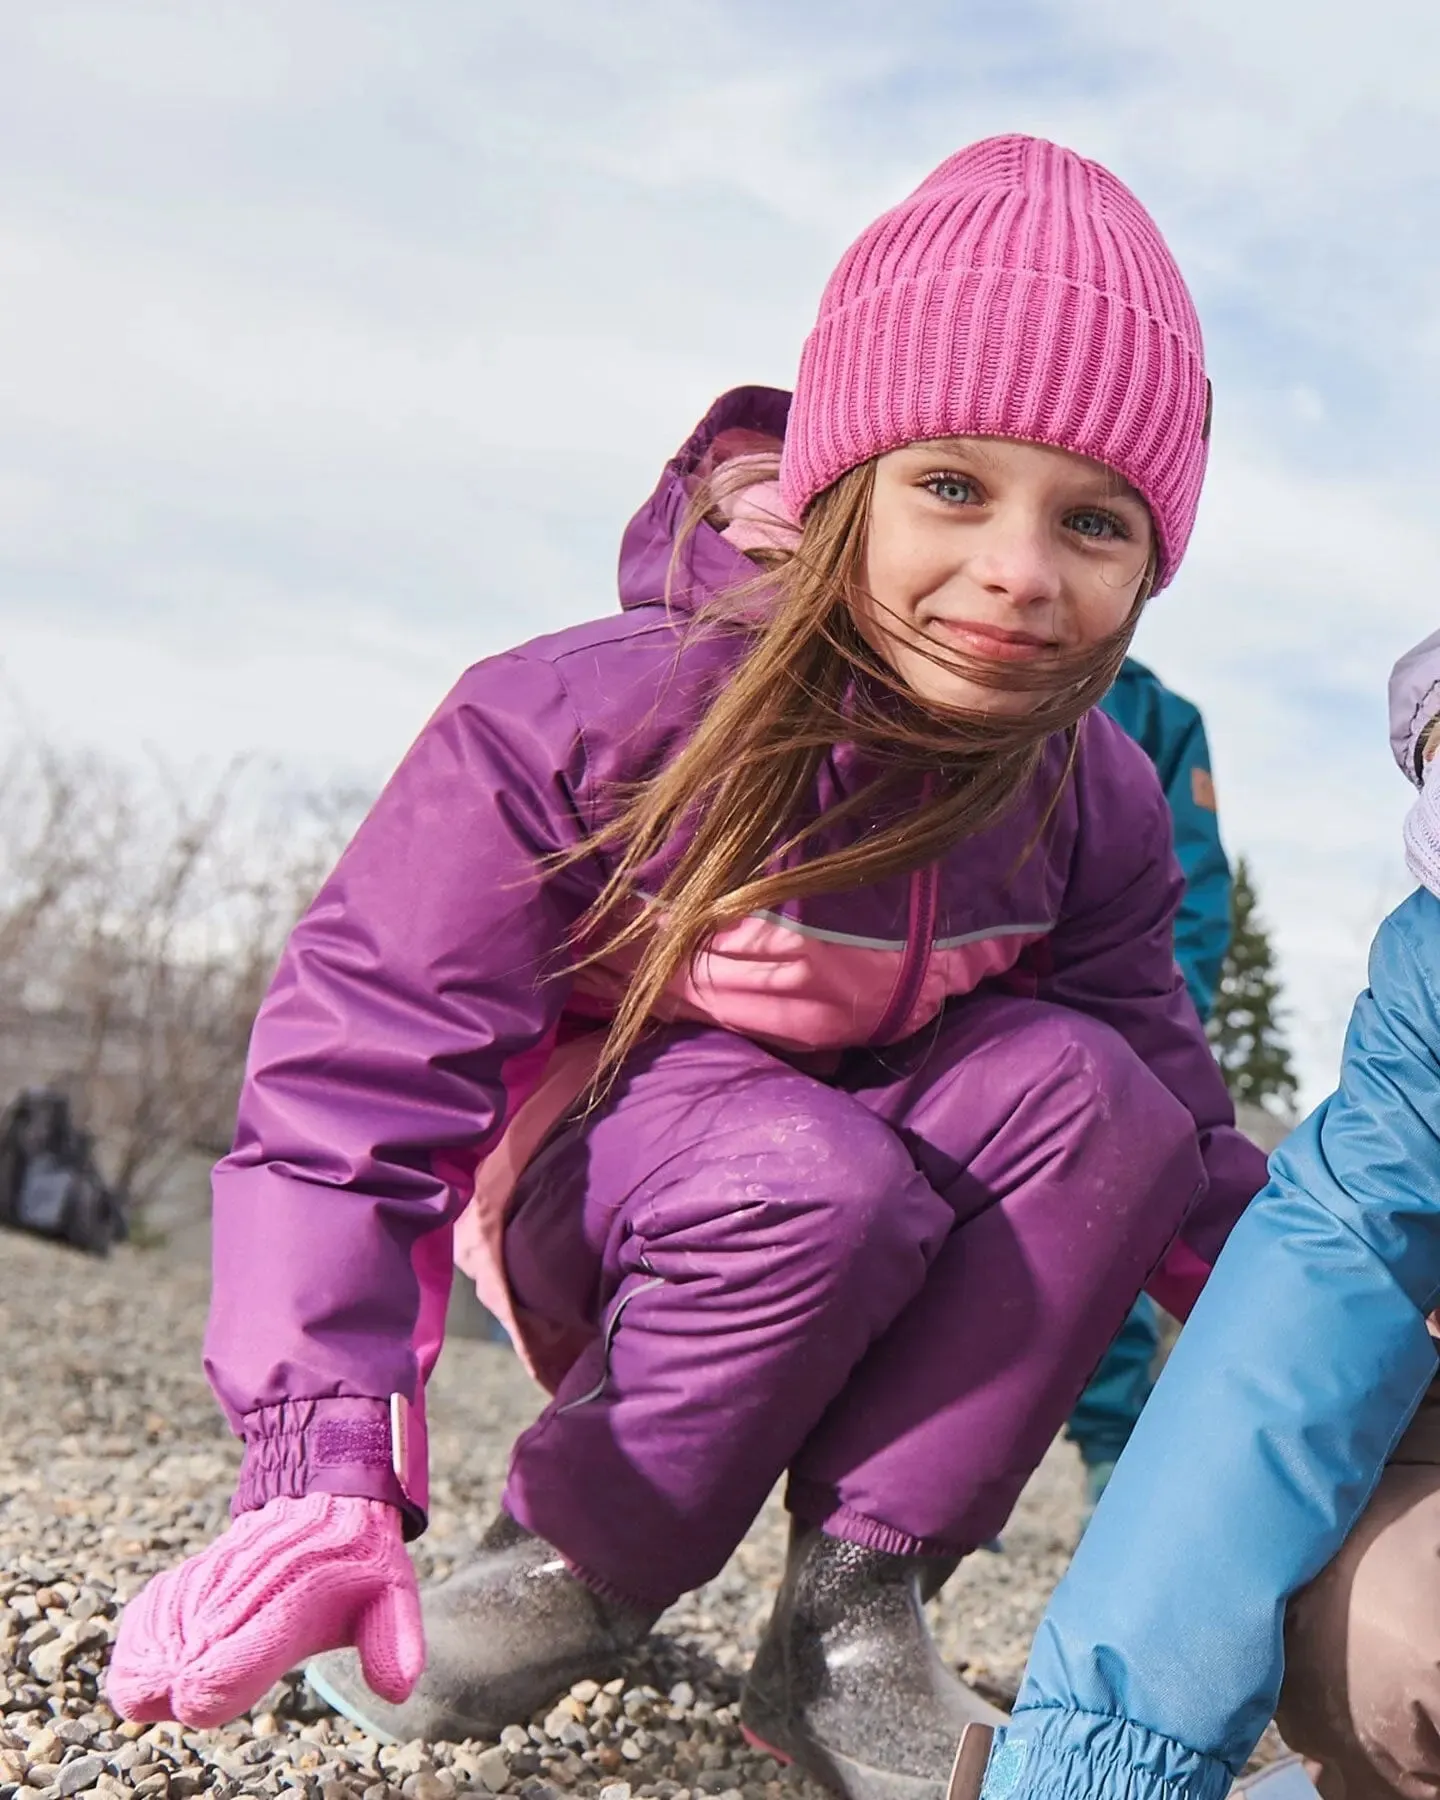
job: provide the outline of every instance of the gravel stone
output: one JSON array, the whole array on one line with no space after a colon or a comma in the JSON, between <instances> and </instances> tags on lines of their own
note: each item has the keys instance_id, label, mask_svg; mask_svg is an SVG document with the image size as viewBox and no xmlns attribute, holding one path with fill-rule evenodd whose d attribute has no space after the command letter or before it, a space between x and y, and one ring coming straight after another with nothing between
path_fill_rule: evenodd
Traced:
<instances>
[{"instance_id":1,"label":"gravel stone","mask_svg":"<svg viewBox=\"0 0 1440 1800\"><path fill-rule=\"evenodd\" d=\"M81 1757L63 1766L57 1783L60 1794L65 1797L74 1796L91 1787L105 1771L104 1759L99 1754Z\"/></svg>"},{"instance_id":2,"label":"gravel stone","mask_svg":"<svg viewBox=\"0 0 1440 1800\"><path fill-rule=\"evenodd\" d=\"M510 1779L510 1760L504 1748L496 1746L481 1753L474 1761L474 1776L489 1792L498 1793L503 1791Z\"/></svg>"},{"instance_id":3,"label":"gravel stone","mask_svg":"<svg viewBox=\"0 0 1440 1800\"><path fill-rule=\"evenodd\" d=\"M406 1800L449 1800L455 1791L453 1781L447 1781L438 1774L423 1770L410 1775L403 1784L402 1793Z\"/></svg>"}]
</instances>

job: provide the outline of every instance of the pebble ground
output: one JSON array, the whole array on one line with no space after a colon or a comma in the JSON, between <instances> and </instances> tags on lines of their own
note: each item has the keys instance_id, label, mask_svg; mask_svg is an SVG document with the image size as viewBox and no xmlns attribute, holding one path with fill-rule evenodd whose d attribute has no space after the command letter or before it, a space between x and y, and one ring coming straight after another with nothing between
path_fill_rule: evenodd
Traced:
<instances>
[{"instance_id":1,"label":"pebble ground","mask_svg":"<svg viewBox=\"0 0 1440 1800\"><path fill-rule=\"evenodd\" d=\"M121 1604L152 1574L202 1546L223 1528L238 1455L199 1368L208 1272L202 1263L124 1248L104 1264L9 1233L0 1237L0 1786L0 1800L142 1794L154 1800L293 1794L306 1800L439 1800L491 1793L549 1800L572 1794L611 1800L821 1800L820 1791L746 1745L735 1724L740 1681L769 1609L783 1560L784 1517L773 1498L721 1576L668 1613L645 1651L616 1681L581 1683L531 1720L516 1720L495 1743L383 1746L328 1713L297 1677L281 1682L250 1715L221 1732L120 1723L98 1688ZM1076 1540L1080 1476L1073 1450L1058 1443L1032 1482L1006 1532L1004 1554L970 1557L932 1608L941 1648L977 1686L1004 1705L1013 1693L1035 1625ZM463 1339L449 1343L432 1388L432 1528L416 1550L422 1579L448 1573L494 1514L510 1442L537 1412L542 1398L504 1347Z\"/></svg>"}]
</instances>

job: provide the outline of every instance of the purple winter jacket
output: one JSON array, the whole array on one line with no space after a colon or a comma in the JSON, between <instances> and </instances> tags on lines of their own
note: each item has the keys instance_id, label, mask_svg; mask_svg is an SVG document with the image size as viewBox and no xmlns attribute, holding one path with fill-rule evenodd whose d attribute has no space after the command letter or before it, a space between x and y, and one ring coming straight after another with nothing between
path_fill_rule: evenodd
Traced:
<instances>
[{"instance_id":1,"label":"purple winter jacket","mask_svg":"<svg viewBox=\"0 0 1440 1800\"><path fill-rule=\"evenodd\" d=\"M292 937L255 1025L233 1149L214 1171L214 1286L204 1362L213 1388L246 1447L234 1511L317 1490L379 1498L401 1507L410 1535L424 1528L426 1495L423 1388L439 1350L451 1277L452 1224L470 1200L477 1172L544 1071L557 1040L594 1027L606 1011L604 979L578 982L565 973L567 938L605 879L596 856L545 875L543 859L573 846L604 818L614 789L674 754L745 649L740 634L686 631L692 605L753 577L755 567L705 525L687 545L667 606L662 601L690 473L720 430L740 426L781 436L789 396L753 387L724 395L669 466L622 540L619 613L526 644L468 670L417 739ZM1182 890L1166 802L1145 753L1098 711L1083 721L1076 766L1033 853L1024 855L1064 768L1058 739L1031 793L997 826L960 844L932 869L747 919L678 988L665 1016L709 1019L793 1053L902 1038L965 994L996 985L1085 1011L1111 1024L1194 1116L1209 1179L1152 1291L1183 1315L1239 1213L1264 1181L1264 1159L1234 1128L1232 1107L1173 959L1173 919ZM840 746L821 770L816 805L844 793L855 759Z\"/></svg>"}]
</instances>

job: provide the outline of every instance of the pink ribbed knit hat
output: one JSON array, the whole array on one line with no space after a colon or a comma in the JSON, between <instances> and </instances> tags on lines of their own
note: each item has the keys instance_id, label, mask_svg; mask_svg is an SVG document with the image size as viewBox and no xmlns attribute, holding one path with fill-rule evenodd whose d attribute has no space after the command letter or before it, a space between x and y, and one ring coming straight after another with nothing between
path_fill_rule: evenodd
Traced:
<instances>
[{"instance_id":1,"label":"pink ribbed knit hat","mask_svg":"<svg viewBox=\"0 0 1440 1800\"><path fill-rule=\"evenodd\" d=\"M1008 135L979 142L948 158L911 196L864 231L831 278L803 353L785 440L780 481L785 504L798 519L814 496L853 466L912 441L955 435L1002 436L1051 444L1103 462L1121 473L1149 504L1159 538L1157 588L1173 577L1193 527L1207 456L1209 397L1198 318L1182 277L1155 224L1128 189L1105 169L1056 144Z\"/></svg>"}]
</instances>

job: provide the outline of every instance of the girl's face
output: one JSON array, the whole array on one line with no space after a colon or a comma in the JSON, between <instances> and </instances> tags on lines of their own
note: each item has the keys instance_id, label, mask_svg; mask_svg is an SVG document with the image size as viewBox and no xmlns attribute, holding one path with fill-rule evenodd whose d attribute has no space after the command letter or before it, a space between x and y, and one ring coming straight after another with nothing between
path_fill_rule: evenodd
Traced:
<instances>
[{"instance_id":1,"label":"girl's face","mask_svg":"<svg viewBox=\"0 0 1440 1800\"><path fill-rule=\"evenodd\" d=\"M1155 545L1146 503L1110 468L1061 449L1006 439L964 438L916 442L877 460L866 549L866 594L856 620L868 640L921 699L991 713L1024 714L1043 696L1037 691L995 689L943 666L923 653L924 647L1011 667L1042 670L1061 655L1094 646L1126 622L1135 603Z\"/></svg>"}]
</instances>

